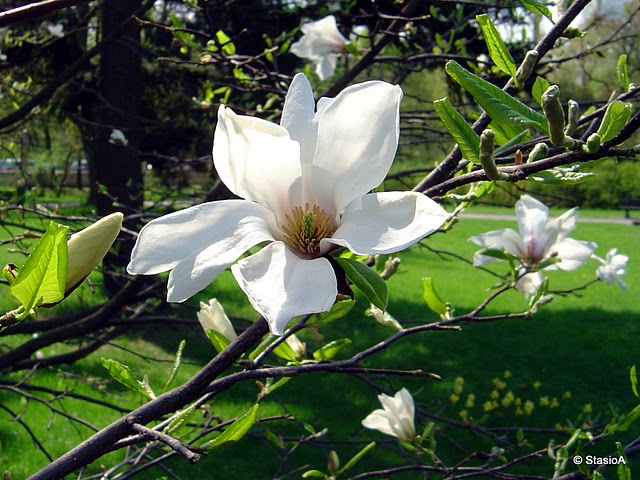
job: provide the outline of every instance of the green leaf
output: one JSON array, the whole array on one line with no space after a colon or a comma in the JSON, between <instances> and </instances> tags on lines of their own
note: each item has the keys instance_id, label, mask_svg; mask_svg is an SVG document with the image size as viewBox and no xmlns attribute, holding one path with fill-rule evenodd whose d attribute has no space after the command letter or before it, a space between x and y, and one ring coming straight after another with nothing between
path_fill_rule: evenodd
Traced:
<instances>
[{"instance_id":1,"label":"green leaf","mask_svg":"<svg viewBox=\"0 0 640 480\"><path fill-rule=\"evenodd\" d=\"M638 377L635 364L633 365L630 370L630 375L631 387L633 392L636 397L640 398L640 396L638 388Z\"/></svg>"},{"instance_id":2,"label":"green leaf","mask_svg":"<svg viewBox=\"0 0 640 480\"><path fill-rule=\"evenodd\" d=\"M517 139L521 138L523 139L529 135L529 130L524 127L512 124L491 121L488 128L494 131L495 135L495 143L501 146L502 149L507 148L510 143L515 142L517 143ZM493 153L497 153L497 150Z\"/></svg>"},{"instance_id":3,"label":"green leaf","mask_svg":"<svg viewBox=\"0 0 640 480\"><path fill-rule=\"evenodd\" d=\"M223 52L228 55L233 55L236 53L236 49L235 45L231 40L229 36L222 30L218 30L215 35L218 42L221 46Z\"/></svg>"},{"instance_id":4,"label":"green leaf","mask_svg":"<svg viewBox=\"0 0 640 480\"><path fill-rule=\"evenodd\" d=\"M516 257L508 253L503 249L486 249L481 252L482 255L503 260L510 261L516 258Z\"/></svg>"},{"instance_id":5,"label":"green leaf","mask_svg":"<svg viewBox=\"0 0 640 480\"><path fill-rule=\"evenodd\" d=\"M538 105L541 105L541 99L542 95L551 85L549 81L542 77L538 76L535 81L531 93L534 100Z\"/></svg>"},{"instance_id":6,"label":"green leaf","mask_svg":"<svg viewBox=\"0 0 640 480\"><path fill-rule=\"evenodd\" d=\"M632 113L632 107L630 103L619 101L614 101L608 106L601 124L597 132L600 136L603 143L614 138L615 138L629 119Z\"/></svg>"},{"instance_id":7,"label":"green leaf","mask_svg":"<svg viewBox=\"0 0 640 480\"><path fill-rule=\"evenodd\" d=\"M336 473L336 477L348 470L357 464L367 452L369 452L376 444L375 442L371 442L360 450L357 454L353 457Z\"/></svg>"},{"instance_id":8,"label":"green leaf","mask_svg":"<svg viewBox=\"0 0 640 480\"><path fill-rule=\"evenodd\" d=\"M529 129L523 129L518 135L503 142L500 142L501 146L495 149L495 153L496 155L505 150L521 143L525 141L530 135ZM497 135L496 136L496 142L498 142Z\"/></svg>"},{"instance_id":9,"label":"green leaf","mask_svg":"<svg viewBox=\"0 0 640 480\"><path fill-rule=\"evenodd\" d=\"M616 441L616 448L620 458L624 461L620 461L617 466L617 475L619 480L632 480L631 469L630 470L628 459L621 443Z\"/></svg>"},{"instance_id":10,"label":"green leaf","mask_svg":"<svg viewBox=\"0 0 640 480\"><path fill-rule=\"evenodd\" d=\"M183 339L179 344L177 352L176 351L176 356L172 370L167 381L164 386L162 390L163 393L167 391L173 382L181 365L181 362L183 351L186 345L186 341Z\"/></svg>"},{"instance_id":11,"label":"green leaf","mask_svg":"<svg viewBox=\"0 0 640 480\"><path fill-rule=\"evenodd\" d=\"M313 352L314 359L319 360L329 360L333 358L339 351L346 347L350 346L352 343L351 339L346 338L335 340L330 342Z\"/></svg>"},{"instance_id":12,"label":"green leaf","mask_svg":"<svg viewBox=\"0 0 640 480\"><path fill-rule=\"evenodd\" d=\"M309 478L313 477L318 478L327 478L327 475L326 475L322 472L318 470L311 470L307 471L302 474L302 478Z\"/></svg>"},{"instance_id":13,"label":"green leaf","mask_svg":"<svg viewBox=\"0 0 640 480\"><path fill-rule=\"evenodd\" d=\"M336 301L329 312L324 312L315 314L318 322L330 322L341 318L348 314L354 305L355 303L353 299L343 299L345 300Z\"/></svg>"},{"instance_id":14,"label":"green leaf","mask_svg":"<svg viewBox=\"0 0 640 480\"><path fill-rule=\"evenodd\" d=\"M101 358L101 362L104 368L106 368L111 376L113 378L118 382L131 390L140 394L149 399L155 398L144 388L143 383L135 378L129 367L115 360L109 359Z\"/></svg>"},{"instance_id":15,"label":"green leaf","mask_svg":"<svg viewBox=\"0 0 640 480\"><path fill-rule=\"evenodd\" d=\"M435 289L432 277L427 277L422 279L423 289L423 298L428 308L439 315L446 315L447 311L447 305L440 297Z\"/></svg>"},{"instance_id":16,"label":"green leaf","mask_svg":"<svg viewBox=\"0 0 640 480\"><path fill-rule=\"evenodd\" d=\"M259 408L259 404L256 404L247 412L238 418L219 436L203 445L202 448L206 450L211 450L220 446L228 442L240 440L256 422L257 413Z\"/></svg>"},{"instance_id":17,"label":"green leaf","mask_svg":"<svg viewBox=\"0 0 640 480\"><path fill-rule=\"evenodd\" d=\"M57 303L64 299L68 259L67 240L66 236L68 228L50 221L49 227L33 251L29 256L25 264L20 270L17 278L10 287L11 294L19 300L27 312L38 306Z\"/></svg>"},{"instance_id":18,"label":"green leaf","mask_svg":"<svg viewBox=\"0 0 640 480\"><path fill-rule=\"evenodd\" d=\"M382 310L386 310L388 299L388 288L386 283L379 274L369 267L353 259L347 258L336 258L337 263L342 267L347 277L353 284L365 297L368 301Z\"/></svg>"},{"instance_id":19,"label":"green leaf","mask_svg":"<svg viewBox=\"0 0 640 480\"><path fill-rule=\"evenodd\" d=\"M528 10L533 13L542 15L546 17L554 23L553 20L551 11L543 4L536 0L520 0L520 3Z\"/></svg>"},{"instance_id":20,"label":"green leaf","mask_svg":"<svg viewBox=\"0 0 640 480\"><path fill-rule=\"evenodd\" d=\"M205 332L211 343L216 351L219 352L223 351L229 344L231 342L226 337L219 332L215 331L211 329L205 329Z\"/></svg>"},{"instance_id":21,"label":"green leaf","mask_svg":"<svg viewBox=\"0 0 640 480\"><path fill-rule=\"evenodd\" d=\"M446 72L468 92L472 95L476 102L484 109L494 122L500 123L504 126L513 124L521 126L529 125L534 127L544 134L548 134L548 125L545 117L490 83L473 74L454 61L449 61L445 66Z\"/></svg>"},{"instance_id":22,"label":"green leaf","mask_svg":"<svg viewBox=\"0 0 640 480\"><path fill-rule=\"evenodd\" d=\"M532 174L526 177L526 180L533 181L550 185L575 185L587 181L596 177L596 173L590 172L584 172L574 171L569 168L556 167L550 169Z\"/></svg>"},{"instance_id":23,"label":"green leaf","mask_svg":"<svg viewBox=\"0 0 640 480\"><path fill-rule=\"evenodd\" d=\"M640 404L635 407L628 413L626 415L622 415L619 420L607 426L605 430L606 434L612 433L618 431L626 431L640 416Z\"/></svg>"},{"instance_id":24,"label":"green leaf","mask_svg":"<svg viewBox=\"0 0 640 480\"><path fill-rule=\"evenodd\" d=\"M459 146L461 152L463 157L472 162L478 164L479 162L479 137L450 102L446 96L445 98L434 101L434 107L436 112L445 126Z\"/></svg>"},{"instance_id":25,"label":"green leaf","mask_svg":"<svg viewBox=\"0 0 640 480\"><path fill-rule=\"evenodd\" d=\"M286 342L282 342L277 346L273 349L273 353L279 357L287 361L292 362L299 363L299 360L296 355L294 351Z\"/></svg>"},{"instance_id":26,"label":"green leaf","mask_svg":"<svg viewBox=\"0 0 640 480\"><path fill-rule=\"evenodd\" d=\"M163 433L170 434L177 430L188 422L195 414L199 410L195 408L195 404L192 404L176 413L171 420L167 426L163 429Z\"/></svg>"},{"instance_id":27,"label":"green leaf","mask_svg":"<svg viewBox=\"0 0 640 480\"><path fill-rule=\"evenodd\" d=\"M616 71L618 80L624 92L628 92L630 83L628 70L627 55L625 54L621 54L618 59Z\"/></svg>"},{"instance_id":28,"label":"green leaf","mask_svg":"<svg viewBox=\"0 0 640 480\"><path fill-rule=\"evenodd\" d=\"M516 72L516 65L510 53L503 42L497 29L491 20L486 14L476 15L476 19L479 23L486 43L488 48L490 58L501 71L510 76L514 77Z\"/></svg>"}]
</instances>

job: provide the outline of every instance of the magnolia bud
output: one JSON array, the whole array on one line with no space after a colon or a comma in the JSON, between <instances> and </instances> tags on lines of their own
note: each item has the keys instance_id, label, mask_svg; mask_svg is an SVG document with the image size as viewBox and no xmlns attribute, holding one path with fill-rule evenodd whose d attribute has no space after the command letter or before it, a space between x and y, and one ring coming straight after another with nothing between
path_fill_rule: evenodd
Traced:
<instances>
[{"instance_id":1,"label":"magnolia bud","mask_svg":"<svg viewBox=\"0 0 640 480\"><path fill-rule=\"evenodd\" d=\"M557 85L551 85L543 94L541 98L541 105L548 122L549 130L549 136L551 143L555 146L564 146L569 148L573 147L575 142L572 138L565 135L565 118L559 95L559 89Z\"/></svg>"},{"instance_id":2,"label":"magnolia bud","mask_svg":"<svg viewBox=\"0 0 640 480\"><path fill-rule=\"evenodd\" d=\"M197 313L197 317L201 325L205 331L210 330L219 333L228 340L232 341L236 339L237 335L224 309L217 299L212 298L207 305L203 302L200 302L200 309Z\"/></svg>"},{"instance_id":3,"label":"magnolia bud","mask_svg":"<svg viewBox=\"0 0 640 480\"><path fill-rule=\"evenodd\" d=\"M91 272L105 256L121 230L123 218L123 213L117 212L103 218L84 229L72 235L67 243L68 249L68 262L65 292L65 296L69 295Z\"/></svg>"},{"instance_id":4,"label":"magnolia bud","mask_svg":"<svg viewBox=\"0 0 640 480\"><path fill-rule=\"evenodd\" d=\"M527 163L532 163L542 159L546 157L548 153L549 147L544 143L537 143L534 147L529 155L528 160L527 158Z\"/></svg>"},{"instance_id":5,"label":"magnolia bud","mask_svg":"<svg viewBox=\"0 0 640 480\"><path fill-rule=\"evenodd\" d=\"M480 136L480 147L479 158L486 175L489 180L508 180L509 176L507 173L499 171L496 165L494 157L494 148L495 132L490 129L485 129Z\"/></svg>"}]
</instances>

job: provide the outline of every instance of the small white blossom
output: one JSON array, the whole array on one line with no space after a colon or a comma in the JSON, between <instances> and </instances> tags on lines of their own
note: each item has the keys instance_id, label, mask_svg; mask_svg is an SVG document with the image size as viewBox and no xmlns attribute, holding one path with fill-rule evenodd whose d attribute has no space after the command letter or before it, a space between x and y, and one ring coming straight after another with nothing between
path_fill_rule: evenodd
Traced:
<instances>
[{"instance_id":1,"label":"small white blossom","mask_svg":"<svg viewBox=\"0 0 640 480\"><path fill-rule=\"evenodd\" d=\"M402 331L403 329L402 325L391 315L387 311L383 311L374 305L372 303L367 313L371 316L376 320L376 322L383 326L393 328L398 331Z\"/></svg>"},{"instance_id":2,"label":"small white blossom","mask_svg":"<svg viewBox=\"0 0 640 480\"><path fill-rule=\"evenodd\" d=\"M306 356L306 345L304 342L300 341L298 337L294 334L288 336L285 340L286 343L291 349L293 351L296 358L299 361L303 360Z\"/></svg>"},{"instance_id":3,"label":"small white blossom","mask_svg":"<svg viewBox=\"0 0 640 480\"><path fill-rule=\"evenodd\" d=\"M60 23L56 23L58 24L50 24L46 27L50 35L60 38L64 36L64 26Z\"/></svg>"},{"instance_id":4,"label":"small white blossom","mask_svg":"<svg viewBox=\"0 0 640 480\"><path fill-rule=\"evenodd\" d=\"M337 60L340 55L345 53L345 48L348 42L347 40L338 30L335 17L332 14L320 20L309 23L303 24L301 28L303 35L299 40L291 45L290 52L301 58L309 59L316 64L316 73L321 80L327 79L332 76L337 64Z\"/></svg>"},{"instance_id":5,"label":"small white blossom","mask_svg":"<svg viewBox=\"0 0 640 480\"><path fill-rule=\"evenodd\" d=\"M362 425L367 428L378 430L388 435L394 436L403 441L410 442L416 437L416 433L414 424L415 408L413 399L407 388L403 388L392 397L385 394L378 395L378 398L383 408L375 410L362 421Z\"/></svg>"},{"instance_id":6,"label":"small white blossom","mask_svg":"<svg viewBox=\"0 0 640 480\"><path fill-rule=\"evenodd\" d=\"M109 143L124 145L126 146L128 143L128 141L124 134L121 130L117 129L113 129L110 136Z\"/></svg>"},{"instance_id":7,"label":"small white blossom","mask_svg":"<svg viewBox=\"0 0 640 480\"><path fill-rule=\"evenodd\" d=\"M197 313L197 317L201 325L204 330L211 330L219 333L231 342L237 338L237 335L224 309L217 299L212 298L207 305L203 302L200 302L200 309Z\"/></svg>"},{"instance_id":8,"label":"small white blossom","mask_svg":"<svg viewBox=\"0 0 640 480\"><path fill-rule=\"evenodd\" d=\"M592 257L603 264L597 268L596 274L598 279L612 285L617 282L624 291L628 287L621 277L626 274L626 266L629 259L628 255L618 254L616 248L611 248L607 254L605 260L595 255Z\"/></svg>"},{"instance_id":9,"label":"small white blossom","mask_svg":"<svg viewBox=\"0 0 640 480\"><path fill-rule=\"evenodd\" d=\"M132 274L156 274L170 270L167 301L182 302L207 286L230 265L232 273L252 305L268 322L272 333L281 335L293 316L329 311L336 300L337 282L333 266L325 255L342 246L360 255L373 255L400 251L438 229L448 216L445 210L426 196L415 192L369 192L383 181L389 170L398 145L401 88L384 82L372 81L348 87L333 99L323 98L316 105L310 83L304 75L298 73L294 78L286 97L280 125L254 117L238 115L226 106L220 106L213 147L214 164L222 182L241 199L205 203L152 220L140 232L127 269ZM247 249L268 242L260 251L236 261Z\"/></svg>"},{"instance_id":10,"label":"small white blossom","mask_svg":"<svg viewBox=\"0 0 640 480\"><path fill-rule=\"evenodd\" d=\"M523 195L516 204L516 210L519 232L509 228L489 232L472 237L469 240L488 249L504 250L509 254L520 259L524 268L536 269L540 263L556 258L555 262L543 268L545 270L553 270L557 269L572 271L583 265L591 256L597 245L593 242L581 241L566 237L576 226L576 208L570 210L558 218L549 219L548 208L541 202L528 195ZM485 263L500 261L500 259L489 256L483 255L484 249L474 253L474 266L479 266Z\"/></svg>"}]
</instances>

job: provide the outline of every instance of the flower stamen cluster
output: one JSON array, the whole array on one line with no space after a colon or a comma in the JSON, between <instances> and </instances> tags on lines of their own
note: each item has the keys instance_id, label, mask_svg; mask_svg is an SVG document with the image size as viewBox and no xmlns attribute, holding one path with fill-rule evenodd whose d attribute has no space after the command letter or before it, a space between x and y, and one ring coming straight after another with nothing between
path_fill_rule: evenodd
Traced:
<instances>
[{"instance_id":1,"label":"flower stamen cluster","mask_svg":"<svg viewBox=\"0 0 640 480\"><path fill-rule=\"evenodd\" d=\"M337 228L337 226L330 216L316 204L312 206L307 202L304 209L300 206L295 207L290 211L291 215L285 214L286 223L280 227L284 234L285 243L292 248L304 254L316 255L320 250L320 241L324 238L330 238Z\"/></svg>"}]
</instances>

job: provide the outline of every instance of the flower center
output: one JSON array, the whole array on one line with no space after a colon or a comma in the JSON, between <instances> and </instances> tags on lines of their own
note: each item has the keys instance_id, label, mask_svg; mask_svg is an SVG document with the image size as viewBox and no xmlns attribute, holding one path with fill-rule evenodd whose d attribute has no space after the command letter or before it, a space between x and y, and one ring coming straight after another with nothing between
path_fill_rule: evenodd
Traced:
<instances>
[{"instance_id":1,"label":"flower center","mask_svg":"<svg viewBox=\"0 0 640 480\"><path fill-rule=\"evenodd\" d=\"M315 204L311 206L307 202L304 207L298 206L293 208L289 214L285 214L285 224L281 226L284 236L285 242L292 248L299 251L304 254L309 254L313 255L318 253L320 249L320 241L324 238L330 237L335 231L337 227L332 219L325 211Z\"/></svg>"}]
</instances>

